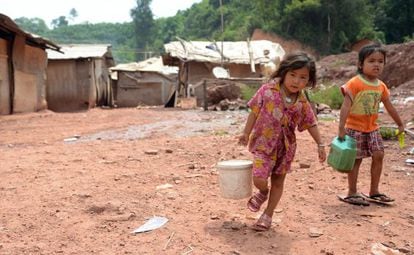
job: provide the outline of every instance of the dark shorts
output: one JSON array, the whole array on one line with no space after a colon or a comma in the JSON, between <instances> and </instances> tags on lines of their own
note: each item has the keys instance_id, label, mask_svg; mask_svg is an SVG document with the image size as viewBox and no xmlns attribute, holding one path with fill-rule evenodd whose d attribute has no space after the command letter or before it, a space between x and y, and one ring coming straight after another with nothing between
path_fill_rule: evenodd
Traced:
<instances>
[{"instance_id":1,"label":"dark shorts","mask_svg":"<svg viewBox=\"0 0 414 255\"><path fill-rule=\"evenodd\" d=\"M351 137L352 137L356 140L357 144L357 154L356 158L361 159L359 158L371 157L374 151L384 151L384 147L382 138L380 134L379 130L377 130L367 133L362 132L351 129L346 129L346 133Z\"/></svg>"}]
</instances>

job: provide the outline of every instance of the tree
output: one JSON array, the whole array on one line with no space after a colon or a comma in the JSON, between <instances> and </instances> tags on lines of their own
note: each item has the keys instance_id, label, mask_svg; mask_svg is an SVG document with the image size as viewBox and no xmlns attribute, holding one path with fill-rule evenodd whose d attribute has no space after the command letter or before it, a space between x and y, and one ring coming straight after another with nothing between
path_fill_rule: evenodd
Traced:
<instances>
[{"instance_id":1,"label":"tree","mask_svg":"<svg viewBox=\"0 0 414 255\"><path fill-rule=\"evenodd\" d=\"M372 5L366 0L293 0L284 7L282 19L280 23L282 35L293 38L306 43L324 54L338 53L344 51L348 45L359 39L365 38L370 39L377 39L381 37L381 33L375 30L374 21L374 15L371 11Z\"/></svg>"},{"instance_id":2,"label":"tree","mask_svg":"<svg viewBox=\"0 0 414 255\"><path fill-rule=\"evenodd\" d=\"M68 21L65 16L61 16L57 18L52 20L51 24L53 28L56 28L68 26Z\"/></svg>"},{"instance_id":3,"label":"tree","mask_svg":"<svg viewBox=\"0 0 414 255\"><path fill-rule=\"evenodd\" d=\"M381 2L381 8L383 11L384 16L381 16L381 13L376 15L377 19L376 18L377 23L376 23L381 30L385 31L385 35L387 43L400 43L404 41L404 37L414 37L414 0L385 0Z\"/></svg>"},{"instance_id":4,"label":"tree","mask_svg":"<svg viewBox=\"0 0 414 255\"><path fill-rule=\"evenodd\" d=\"M18 26L22 28L23 30L28 31L32 33L40 35L44 34L49 30L44 20L39 18L31 18L21 17L14 20Z\"/></svg>"},{"instance_id":5,"label":"tree","mask_svg":"<svg viewBox=\"0 0 414 255\"><path fill-rule=\"evenodd\" d=\"M154 26L154 20L152 11L150 7L152 0L137 0L136 2L137 6L133 9L132 8L130 13L133 20L135 31L135 40L137 51L137 55L136 60L143 60L146 56L143 54L138 54L151 50L150 44L153 38L152 34Z\"/></svg>"},{"instance_id":6,"label":"tree","mask_svg":"<svg viewBox=\"0 0 414 255\"><path fill-rule=\"evenodd\" d=\"M69 19L72 21L74 21L77 16L78 18L78 13L76 9L74 8L73 7L70 11L69 15Z\"/></svg>"}]
</instances>

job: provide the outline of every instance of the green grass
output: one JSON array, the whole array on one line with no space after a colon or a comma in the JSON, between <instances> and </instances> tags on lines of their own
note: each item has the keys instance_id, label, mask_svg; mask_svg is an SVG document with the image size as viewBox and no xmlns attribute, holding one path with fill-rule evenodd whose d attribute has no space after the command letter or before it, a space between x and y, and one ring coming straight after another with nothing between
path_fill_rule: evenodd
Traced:
<instances>
[{"instance_id":1,"label":"green grass","mask_svg":"<svg viewBox=\"0 0 414 255\"><path fill-rule=\"evenodd\" d=\"M318 116L318 120L320 121L324 121L329 122L336 121L337 119L336 117L330 116Z\"/></svg>"},{"instance_id":2,"label":"green grass","mask_svg":"<svg viewBox=\"0 0 414 255\"><path fill-rule=\"evenodd\" d=\"M346 61L341 59L337 59L333 64L332 67L336 68L339 67L346 65Z\"/></svg>"},{"instance_id":3,"label":"green grass","mask_svg":"<svg viewBox=\"0 0 414 255\"><path fill-rule=\"evenodd\" d=\"M309 90L308 93L311 101L317 103L322 103L328 105L333 109L338 109L341 107L343 100L343 96L341 92L339 87L335 85L331 85L324 88ZM259 84L257 85L241 86L241 91L242 99L249 101L261 85Z\"/></svg>"},{"instance_id":4,"label":"green grass","mask_svg":"<svg viewBox=\"0 0 414 255\"><path fill-rule=\"evenodd\" d=\"M261 84L256 84L258 85L249 85L251 86L246 85L241 87L241 93L242 99L247 101L251 99L259 88L260 88Z\"/></svg>"},{"instance_id":5,"label":"green grass","mask_svg":"<svg viewBox=\"0 0 414 255\"><path fill-rule=\"evenodd\" d=\"M340 109L341 106L343 101L343 96L341 92L339 87L335 85L330 85L330 86L323 88L311 90L308 92L310 99L312 102L321 103L328 105L333 109Z\"/></svg>"}]
</instances>

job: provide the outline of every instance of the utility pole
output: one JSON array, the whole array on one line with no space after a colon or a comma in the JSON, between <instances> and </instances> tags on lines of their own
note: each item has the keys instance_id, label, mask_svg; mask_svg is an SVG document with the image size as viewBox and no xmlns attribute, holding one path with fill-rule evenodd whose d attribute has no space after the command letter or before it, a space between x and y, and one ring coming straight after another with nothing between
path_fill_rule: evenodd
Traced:
<instances>
[{"instance_id":1,"label":"utility pole","mask_svg":"<svg viewBox=\"0 0 414 255\"><path fill-rule=\"evenodd\" d=\"M221 41L221 64L222 68L224 64L223 61L224 63L223 59L224 57L223 48L224 48L223 43L224 37L223 39L224 29L224 20L222 6L222 0L219 0L220 7L221 21L221 38L222 36Z\"/></svg>"}]
</instances>

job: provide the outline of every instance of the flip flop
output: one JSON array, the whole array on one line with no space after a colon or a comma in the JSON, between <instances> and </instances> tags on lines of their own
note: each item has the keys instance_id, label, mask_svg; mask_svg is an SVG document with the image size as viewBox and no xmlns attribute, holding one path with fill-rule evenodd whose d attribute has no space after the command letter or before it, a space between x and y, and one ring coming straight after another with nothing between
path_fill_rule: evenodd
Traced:
<instances>
[{"instance_id":1,"label":"flip flop","mask_svg":"<svg viewBox=\"0 0 414 255\"><path fill-rule=\"evenodd\" d=\"M337 195L337 196L339 199L340 200L347 203L360 206L368 206L370 205L369 202L367 202L363 196L359 194L356 194L352 195L348 195L350 196L344 195Z\"/></svg>"},{"instance_id":2,"label":"flip flop","mask_svg":"<svg viewBox=\"0 0 414 255\"><path fill-rule=\"evenodd\" d=\"M371 196L362 193L362 195L367 201L376 203L384 205L392 205L395 200L396 199L393 199L384 194L381 193L372 195Z\"/></svg>"}]
</instances>

